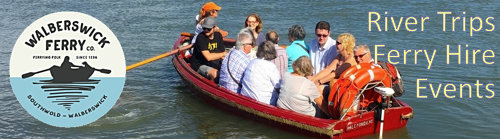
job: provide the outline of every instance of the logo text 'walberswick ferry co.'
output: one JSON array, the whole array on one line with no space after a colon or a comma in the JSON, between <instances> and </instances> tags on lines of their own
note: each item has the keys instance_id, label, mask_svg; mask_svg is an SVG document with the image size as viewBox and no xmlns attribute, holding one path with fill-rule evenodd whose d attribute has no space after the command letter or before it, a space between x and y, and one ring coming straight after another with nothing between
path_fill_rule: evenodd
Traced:
<instances>
[{"instance_id":1,"label":"logo text 'walberswick ferry co.'","mask_svg":"<svg viewBox=\"0 0 500 139\"><path fill-rule=\"evenodd\" d=\"M21 104L26 111L39 120L47 124L59 127L75 127L85 125L95 121L108 112L117 101L122 91L125 80L125 60L122 48L117 38L108 27L94 17L78 12L57 12L45 16L37 20L27 27L17 40L12 52L10 63L10 79L13 91Z\"/></svg>"}]
</instances>

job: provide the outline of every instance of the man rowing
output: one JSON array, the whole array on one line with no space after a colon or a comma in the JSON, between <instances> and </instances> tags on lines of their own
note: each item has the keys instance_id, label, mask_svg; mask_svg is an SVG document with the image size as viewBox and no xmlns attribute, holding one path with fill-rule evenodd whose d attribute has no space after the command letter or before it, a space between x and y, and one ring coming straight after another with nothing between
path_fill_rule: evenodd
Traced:
<instances>
[{"instance_id":1,"label":"man rowing","mask_svg":"<svg viewBox=\"0 0 500 139\"><path fill-rule=\"evenodd\" d=\"M73 64L73 63L69 61L70 57L69 56L65 56L64 60L61 64L60 68L64 70L69 70L73 68L71 67L76 67L80 68L83 66L78 66Z\"/></svg>"},{"instance_id":2,"label":"man rowing","mask_svg":"<svg viewBox=\"0 0 500 139\"><path fill-rule=\"evenodd\" d=\"M221 33L215 31L217 24L216 19L212 17L206 17L202 26L204 32L200 33L196 39L196 41L193 45L194 50L193 55L190 60L192 68L200 74L205 77L212 80L216 79L218 76L218 71L220 70L221 64L222 59L224 58L226 54L222 36Z\"/></svg>"}]
</instances>

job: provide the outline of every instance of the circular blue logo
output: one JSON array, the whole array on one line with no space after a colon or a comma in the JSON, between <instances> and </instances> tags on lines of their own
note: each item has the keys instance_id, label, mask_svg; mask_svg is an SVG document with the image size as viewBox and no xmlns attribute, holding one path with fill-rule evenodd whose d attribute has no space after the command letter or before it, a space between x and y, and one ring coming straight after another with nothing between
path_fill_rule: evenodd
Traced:
<instances>
[{"instance_id":1,"label":"circular blue logo","mask_svg":"<svg viewBox=\"0 0 500 139\"><path fill-rule=\"evenodd\" d=\"M87 14L76 12L57 12L45 16L37 20L27 27L17 40L12 52L10 62L10 80L14 94L25 110L38 120L50 125L60 127L75 127L85 125L94 122L108 112L120 97L125 81L125 58L119 41L109 28L97 19Z\"/></svg>"}]
</instances>

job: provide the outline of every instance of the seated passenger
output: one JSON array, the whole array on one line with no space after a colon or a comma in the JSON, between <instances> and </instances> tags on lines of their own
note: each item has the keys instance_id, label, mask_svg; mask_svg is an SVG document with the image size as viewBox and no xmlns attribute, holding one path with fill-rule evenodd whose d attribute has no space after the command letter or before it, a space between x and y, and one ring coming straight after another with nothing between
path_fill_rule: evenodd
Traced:
<instances>
[{"instance_id":1,"label":"seated passenger","mask_svg":"<svg viewBox=\"0 0 500 139\"><path fill-rule=\"evenodd\" d=\"M275 65L270 60L276 59L276 51L272 42L266 41L258 49L256 54L257 58L250 61L250 62L245 70L242 80L242 85L241 94L252 98L264 103L269 104L276 106L276 102L278 98L278 89L280 85L280 77L279 72Z\"/></svg>"},{"instance_id":2,"label":"seated passenger","mask_svg":"<svg viewBox=\"0 0 500 139\"><path fill-rule=\"evenodd\" d=\"M195 35L191 43L193 43L194 44L198 35L199 34L203 32L202 24L203 24L205 18L210 17L216 18L218 17L218 13L221 9L221 7L217 5L213 2L207 2L201 7L199 13L196 17L196 22ZM217 32L221 33L221 34L223 38L227 36L229 32L219 29L219 27L216 27L215 30Z\"/></svg>"},{"instance_id":3,"label":"seated passenger","mask_svg":"<svg viewBox=\"0 0 500 139\"><path fill-rule=\"evenodd\" d=\"M256 46L260 46L265 40L265 35L262 31L263 25L262 21L258 14L253 13L249 15L248 15L246 20L245 21L244 28L249 27L251 30L252 38L253 36L254 40Z\"/></svg>"},{"instance_id":4,"label":"seated passenger","mask_svg":"<svg viewBox=\"0 0 500 139\"><path fill-rule=\"evenodd\" d=\"M219 85L233 92L238 92L241 88L241 79L246 67L250 61L248 54L251 50L253 46L253 41L250 33L246 29L242 29L237 37L236 43L236 47L227 54L222 62L220 73L220 78Z\"/></svg>"},{"instance_id":5,"label":"seated passenger","mask_svg":"<svg viewBox=\"0 0 500 139\"><path fill-rule=\"evenodd\" d=\"M61 64L60 68L64 70L70 70L74 67L82 67L80 66L74 65L73 63L69 61L70 59L70 57L69 56L65 56L65 57L62 63Z\"/></svg>"},{"instance_id":6,"label":"seated passenger","mask_svg":"<svg viewBox=\"0 0 500 139\"><path fill-rule=\"evenodd\" d=\"M326 112L328 111L327 100L330 94L330 88L336 81L345 70L352 66L357 64L354 58L353 49L355 45L355 39L353 35L348 33L341 33L337 39L336 46L338 54L331 64L317 74L312 77L312 79L318 86L318 91L323 92L318 103L322 111ZM326 86L322 84L327 84ZM328 85L329 82L329 87Z\"/></svg>"},{"instance_id":7,"label":"seated passenger","mask_svg":"<svg viewBox=\"0 0 500 139\"><path fill-rule=\"evenodd\" d=\"M374 60L372 59L370 50L368 45L364 45L358 45L354 47L354 57L356 61L358 64L365 63L369 63L376 64Z\"/></svg>"},{"instance_id":8,"label":"seated passenger","mask_svg":"<svg viewBox=\"0 0 500 139\"><path fill-rule=\"evenodd\" d=\"M330 35L330 24L325 21L321 21L316 24L315 32L316 36L316 38L312 40L309 46L310 46L310 56L314 69L314 74L318 73L331 63L336 56L337 54L335 43L336 41L331 38Z\"/></svg>"},{"instance_id":9,"label":"seated passenger","mask_svg":"<svg viewBox=\"0 0 500 139\"><path fill-rule=\"evenodd\" d=\"M312 76L313 68L310 59L306 56L302 56L295 60L292 65L293 69L293 73L285 73L281 84L279 97L277 102L277 106L281 108L290 110L307 115L319 117L320 115L320 111L315 102L316 99L320 97L320 93L317 88L313 82L306 78L308 76Z\"/></svg>"},{"instance_id":10,"label":"seated passenger","mask_svg":"<svg viewBox=\"0 0 500 139\"><path fill-rule=\"evenodd\" d=\"M353 49L355 45L355 39L353 35L348 33L343 33L338 36L336 43L337 49L338 54L332 62L332 63L313 77L314 81L320 84L328 83L329 82L335 79L338 79L340 75L341 74L348 68L357 64L354 58Z\"/></svg>"},{"instance_id":11,"label":"seated passenger","mask_svg":"<svg viewBox=\"0 0 500 139\"><path fill-rule=\"evenodd\" d=\"M219 32L215 32L214 28L217 26L216 19L212 17L207 17L204 22L202 26L204 31L197 37L196 41L193 45L194 49L193 52L193 56L190 58L191 66L193 69L203 76L211 80L216 79L218 71L220 68L221 60L226 54L224 45L222 37Z\"/></svg>"},{"instance_id":12,"label":"seated passenger","mask_svg":"<svg viewBox=\"0 0 500 139\"><path fill-rule=\"evenodd\" d=\"M274 43L275 49L277 53L277 58L272 60L273 62L277 67L280 73L280 77L283 77L283 75L286 71L287 72L288 61L288 57L286 51L286 49L278 45L279 40L279 36L277 32L273 30L270 30L266 35L266 40Z\"/></svg>"},{"instance_id":13,"label":"seated passenger","mask_svg":"<svg viewBox=\"0 0 500 139\"><path fill-rule=\"evenodd\" d=\"M293 61L294 61L301 56L308 56L309 58L309 47L305 44L304 39L306 35L306 33L303 27L299 25L293 25L289 30L288 36L289 40L291 43L290 45L286 47L286 49L288 57L288 65L287 72L293 72L292 65L291 65Z\"/></svg>"},{"instance_id":14,"label":"seated passenger","mask_svg":"<svg viewBox=\"0 0 500 139\"><path fill-rule=\"evenodd\" d=\"M370 49L368 45L363 45L365 44L361 45L357 45L354 49L354 58L355 58L357 63L359 64L364 63L370 63L374 65L378 65L378 63L377 63L372 59ZM368 91L364 92L364 97L361 101L360 99L360 105L363 107L367 107L375 102L381 102L381 95L380 95L373 90L366 90ZM395 88L394 84L393 83L393 88ZM398 89L396 89L395 90L397 93ZM402 84L401 82L401 86L403 86ZM399 89L399 90L403 90L401 89Z\"/></svg>"}]
</instances>

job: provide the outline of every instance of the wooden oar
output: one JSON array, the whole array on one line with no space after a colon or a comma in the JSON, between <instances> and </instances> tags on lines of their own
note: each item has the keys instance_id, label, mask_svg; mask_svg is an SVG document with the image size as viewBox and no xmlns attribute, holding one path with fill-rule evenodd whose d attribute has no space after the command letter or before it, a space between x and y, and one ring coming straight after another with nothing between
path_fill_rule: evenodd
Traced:
<instances>
[{"instance_id":1,"label":"wooden oar","mask_svg":"<svg viewBox=\"0 0 500 139\"><path fill-rule=\"evenodd\" d=\"M191 43L190 45L185 46L177 49L172 50L168 52L155 56L137 63L127 66L126 69L127 71L143 65L150 63L163 58L167 57L176 53L178 53L184 50L188 49L192 47Z\"/></svg>"},{"instance_id":2,"label":"wooden oar","mask_svg":"<svg viewBox=\"0 0 500 139\"><path fill-rule=\"evenodd\" d=\"M36 74L50 70L52 67L50 68L36 72L29 72L22 75L22 79L28 78Z\"/></svg>"},{"instance_id":3,"label":"wooden oar","mask_svg":"<svg viewBox=\"0 0 500 139\"><path fill-rule=\"evenodd\" d=\"M170 51L150 58L134 64L127 66L126 69L127 71L143 65L150 63L155 61L169 56L191 48L192 46L192 44L176 49ZM224 43L229 43L225 45L233 46L235 42L235 39L223 38L224 39ZM185 32L181 32L182 37L183 36L192 37L195 35L190 33Z\"/></svg>"}]
</instances>

